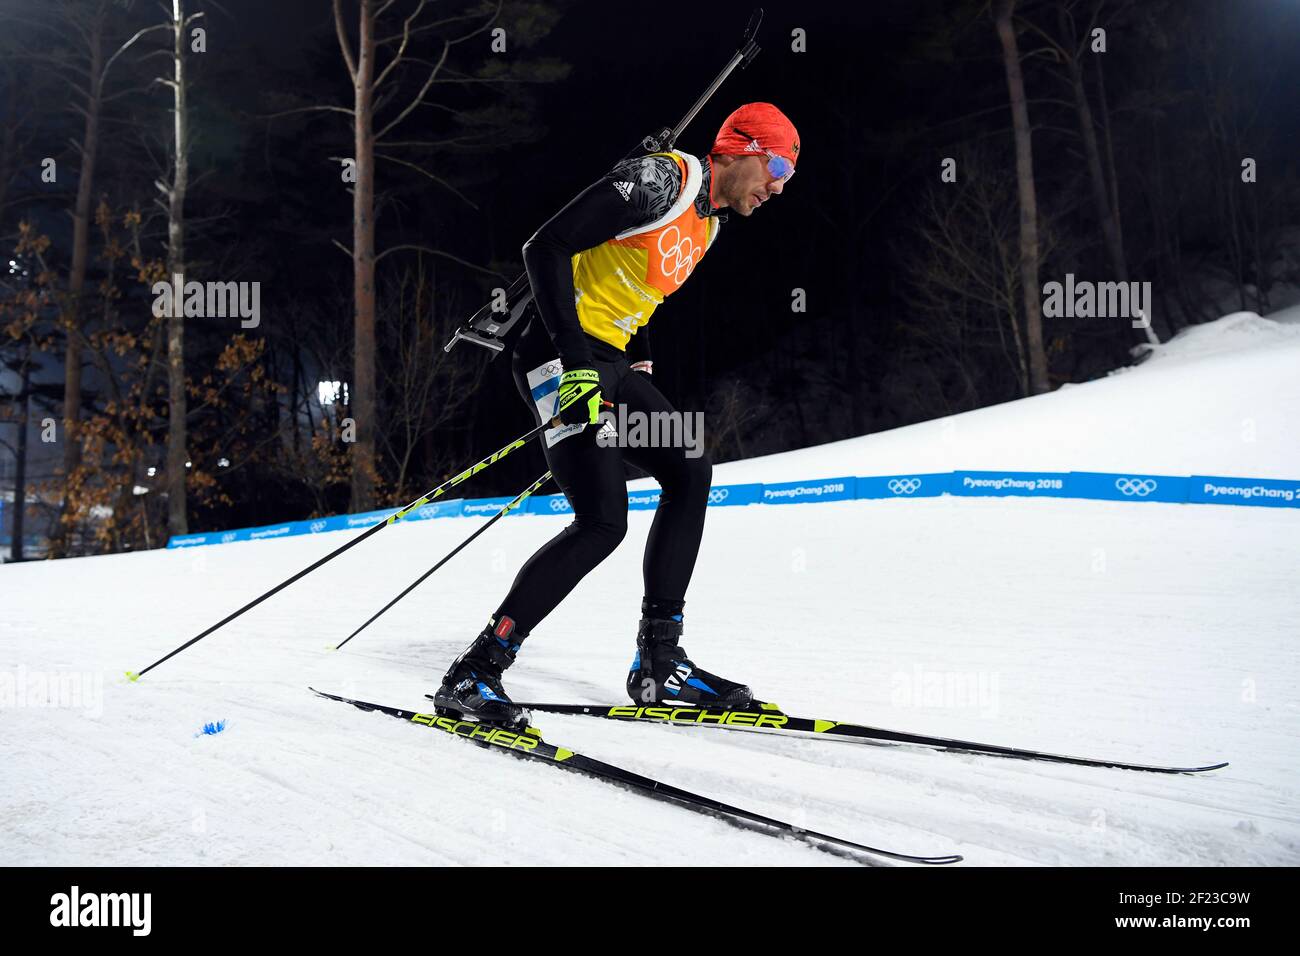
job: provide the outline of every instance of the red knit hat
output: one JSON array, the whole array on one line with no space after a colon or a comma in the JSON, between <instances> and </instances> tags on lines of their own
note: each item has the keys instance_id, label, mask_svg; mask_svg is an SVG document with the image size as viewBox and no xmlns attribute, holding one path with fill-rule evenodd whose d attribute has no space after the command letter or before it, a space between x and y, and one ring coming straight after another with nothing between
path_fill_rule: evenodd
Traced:
<instances>
[{"instance_id":1,"label":"red knit hat","mask_svg":"<svg viewBox=\"0 0 1300 956\"><path fill-rule=\"evenodd\" d=\"M773 103L757 102L743 105L730 114L722 125L709 152L724 155L751 155L766 149L786 158L793 164L797 163L800 150L799 134L791 122Z\"/></svg>"}]
</instances>

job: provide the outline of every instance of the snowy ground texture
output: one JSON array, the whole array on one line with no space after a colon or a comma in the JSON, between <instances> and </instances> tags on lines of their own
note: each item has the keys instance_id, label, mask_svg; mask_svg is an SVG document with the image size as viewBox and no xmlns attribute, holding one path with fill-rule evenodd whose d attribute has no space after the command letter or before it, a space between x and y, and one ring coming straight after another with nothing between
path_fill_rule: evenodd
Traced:
<instances>
[{"instance_id":1,"label":"snowy ground texture","mask_svg":"<svg viewBox=\"0 0 1300 956\"><path fill-rule=\"evenodd\" d=\"M939 498L712 509L687 610L686 647L702 666L743 679L792 713L1144 763L1232 761L1228 769L1200 776L1161 776L935 752L538 715L547 739L701 793L861 842L913 853L963 853L967 865L1300 864L1300 588L1300 509L1043 499ZM121 672L140 668L345 539L348 533L0 567L0 864L846 864L799 843L750 832L596 782L312 697L306 686L420 710L448 662L483 624L522 561L567 519L531 515L502 522L340 653L327 650L474 528L480 519L426 521L391 528L131 685ZM1300 325L1237 315L1201 328L1134 371L1048 395L894 432L717 468L717 482L959 468L1064 468L1300 478ZM641 547L652 515L633 511L628 539L531 638L507 683L519 698L620 703L638 612ZM58 675L64 707L39 706L40 684ZM196 736L206 722L228 721L222 734Z\"/></svg>"}]
</instances>

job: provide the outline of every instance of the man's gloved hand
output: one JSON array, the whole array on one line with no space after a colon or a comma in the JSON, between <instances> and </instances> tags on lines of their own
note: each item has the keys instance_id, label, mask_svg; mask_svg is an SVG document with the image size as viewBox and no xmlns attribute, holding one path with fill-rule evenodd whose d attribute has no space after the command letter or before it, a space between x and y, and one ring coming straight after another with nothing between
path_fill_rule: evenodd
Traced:
<instances>
[{"instance_id":1,"label":"man's gloved hand","mask_svg":"<svg viewBox=\"0 0 1300 956\"><path fill-rule=\"evenodd\" d=\"M562 424L596 424L602 407L599 373L595 370L587 368L565 370L562 375L559 390L556 417Z\"/></svg>"},{"instance_id":2,"label":"man's gloved hand","mask_svg":"<svg viewBox=\"0 0 1300 956\"><path fill-rule=\"evenodd\" d=\"M643 360L635 362L630 365L630 369L636 372L640 372L648 376L652 376L652 360Z\"/></svg>"}]
</instances>

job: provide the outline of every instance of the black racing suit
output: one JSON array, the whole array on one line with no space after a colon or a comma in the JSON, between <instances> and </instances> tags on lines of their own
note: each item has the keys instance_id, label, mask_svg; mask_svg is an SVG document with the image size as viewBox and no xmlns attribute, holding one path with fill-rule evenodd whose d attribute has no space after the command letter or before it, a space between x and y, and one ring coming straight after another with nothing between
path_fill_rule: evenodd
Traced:
<instances>
[{"instance_id":1,"label":"black racing suit","mask_svg":"<svg viewBox=\"0 0 1300 956\"><path fill-rule=\"evenodd\" d=\"M701 541L711 477L711 465L707 456L689 457L684 447L603 447L595 441L599 426L591 425L560 439L544 450L549 467L574 511L574 521L527 560L493 618L511 617L517 637L525 636L570 593L580 580L616 548L626 534L628 505L623 462L630 462L655 478L663 489L642 560L646 604L680 614ZM631 370L630 363L650 359L646 327L631 337L628 354L583 332L577 316L571 257L629 229L655 221L670 208L681 188L680 169L665 157L625 160L574 199L535 233L524 246L524 258L537 309L515 346L512 368L518 390L540 424L540 418L528 374L558 360L565 369L592 368L599 372L603 398L634 413L672 412L674 407L653 384L649 373ZM717 215L709 200L711 173L708 158L701 160L705 178L695 202L696 215ZM635 183L626 198L613 184Z\"/></svg>"}]
</instances>

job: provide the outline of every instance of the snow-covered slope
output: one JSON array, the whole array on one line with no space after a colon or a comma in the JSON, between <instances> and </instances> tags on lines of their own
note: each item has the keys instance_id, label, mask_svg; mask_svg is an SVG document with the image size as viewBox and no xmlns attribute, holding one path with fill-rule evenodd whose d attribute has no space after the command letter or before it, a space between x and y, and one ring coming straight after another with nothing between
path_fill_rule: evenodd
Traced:
<instances>
[{"instance_id":1,"label":"snow-covered slope","mask_svg":"<svg viewBox=\"0 0 1300 956\"><path fill-rule=\"evenodd\" d=\"M1163 777L932 752L538 716L548 739L699 792L849 838L911 852L960 852L970 864L1300 864L1299 598L1300 510L1020 498L934 498L712 509L687 608L686 646L702 666L744 679L793 713L1142 762L1231 760L1229 769L1201 777ZM0 568L0 864L121 864L736 863L841 864L841 860L630 794L310 696L305 685L415 709L502 596L520 563L567 520L533 515L503 521L338 654L329 648L477 526L479 518L394 526L131 685L122 679L347 538L343 533ZM1300 345L1287 334L1230 351L1200 349L1204 327L1134 371L1057 393L894 432L718 468L720 482L963 468L1105 469L1300 476ZM639 610L641 550L652 514L633 511L628 539L530 638L506 684L521 698L618 703ZM15 692L57 675L83 706L39 707ZM1244 320L1223 322L1223 338L1253 336ZM220 735L194 736L206 721L229 721Z\"/></svg>"},{"instance_id":2,"label":"snow-covered slope","mask_svg":"<svg viewBox=\"0 0 1300 956\"><path fill-rule=\"evenodd\" d=\"M1098 381L1068 386L1030 401L1017 401L889 431L800 450L718 465L715 483L772 482L839 476L935 472L956 470L1107 471L1180 475L1199 474L1288 479L1300 477L1300 324L1289 322L1290 312L1265 319L1253 313L1237 313L1211 323L1186 329L1140 365Z\"/></svg>"}]
</instances>

